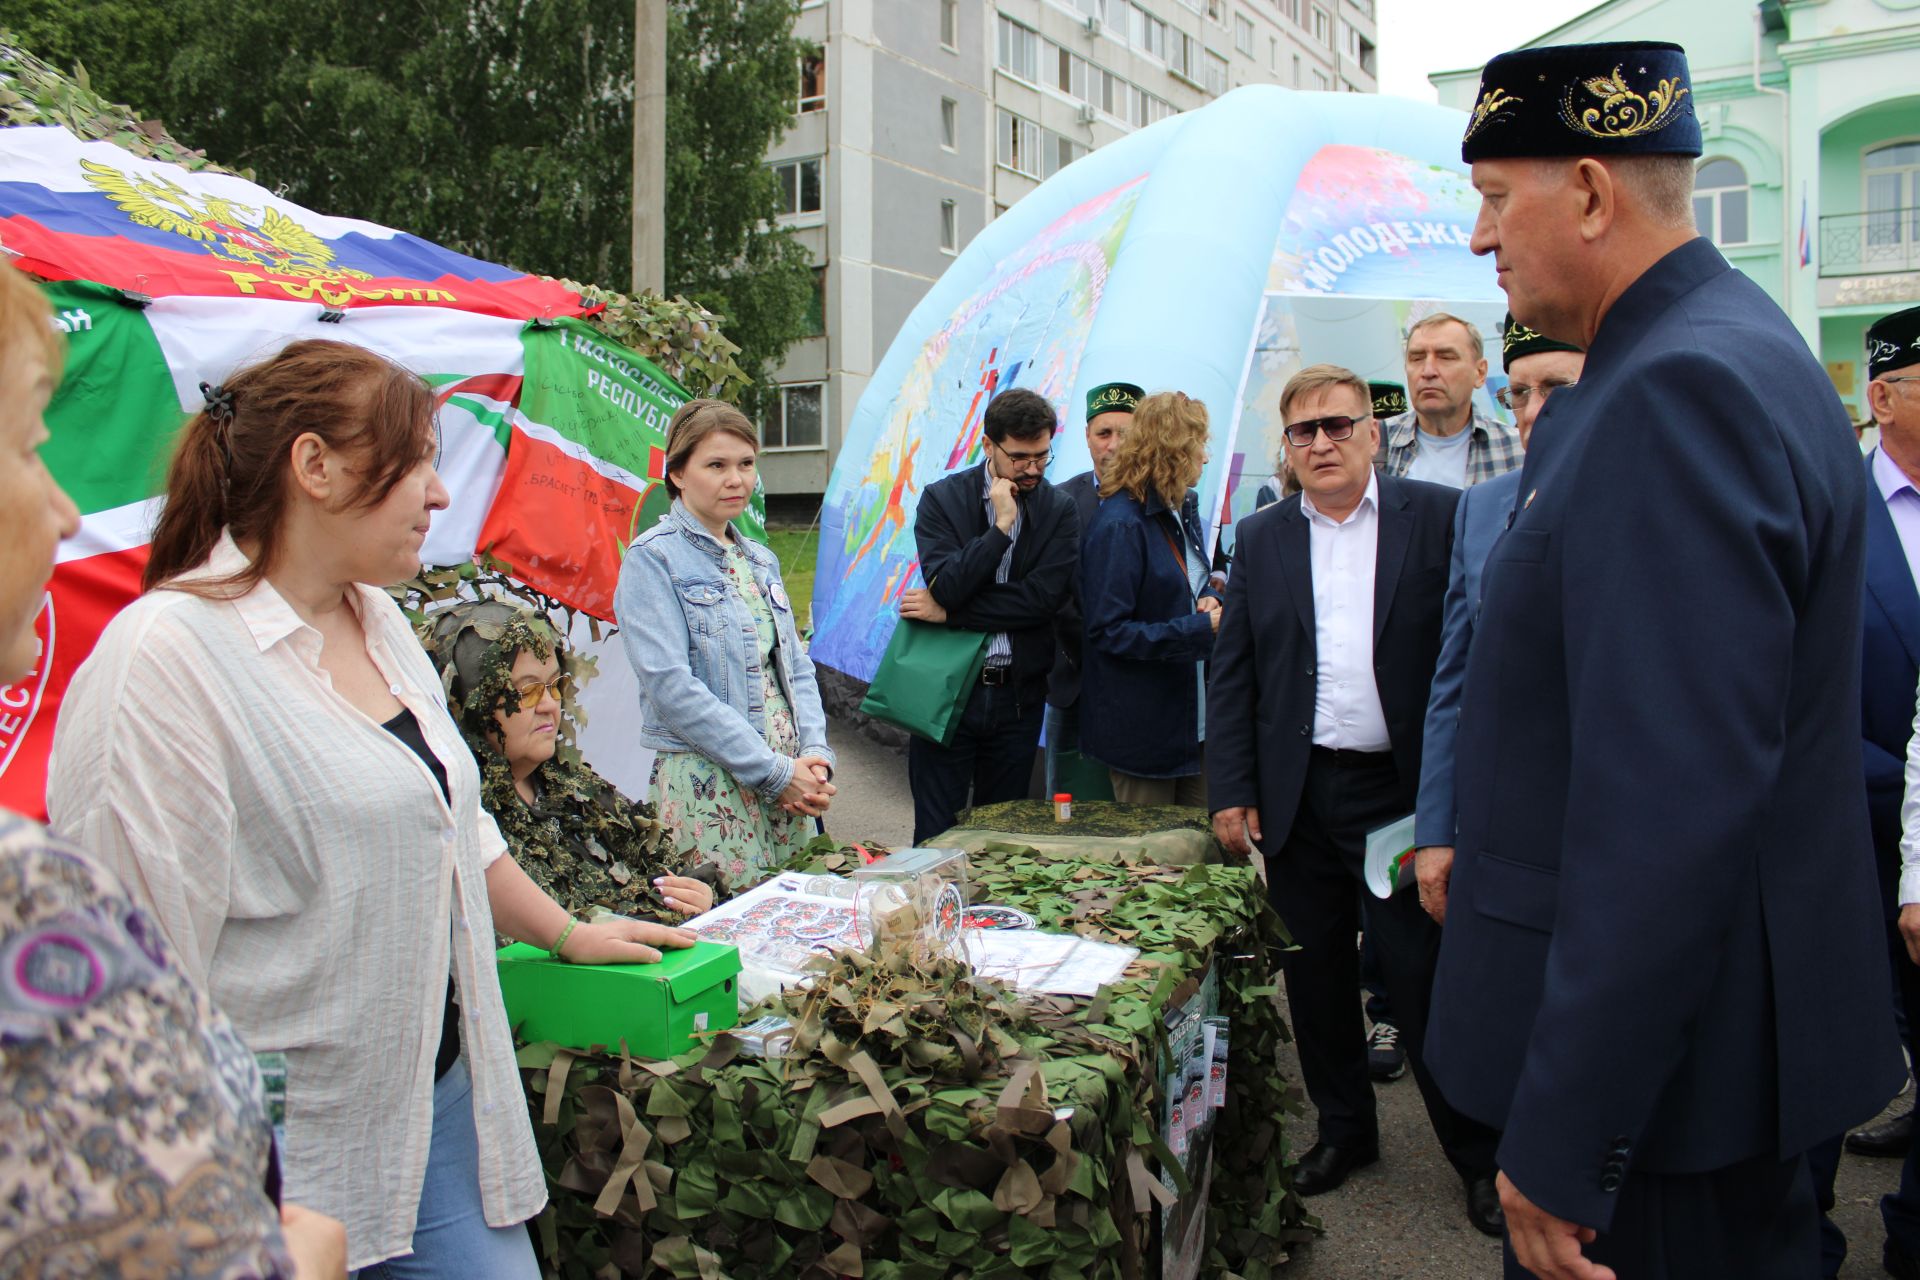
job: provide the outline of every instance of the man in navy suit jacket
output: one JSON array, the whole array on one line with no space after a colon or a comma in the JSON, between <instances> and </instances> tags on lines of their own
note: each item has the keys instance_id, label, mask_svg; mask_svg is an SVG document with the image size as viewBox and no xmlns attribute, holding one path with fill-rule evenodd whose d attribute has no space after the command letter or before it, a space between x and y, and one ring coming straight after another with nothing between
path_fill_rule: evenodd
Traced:
<instances>
[{"instance_id":1,"label":"man in navy suit jacket","mask_svg":"<svg viewBox=\"0 0 1920 1280\"><path fill-rule=\"evenodd\" d=\"M1460 693L1480 602L1483 570L1492 547L1509 522L1517 502L1522 474L1517 468L1464 491L1457 511L1440 652L1425 722L1422 769L1415 821L1416 871L1420 903L1438 923L1444 923L1447 884L1454 853L1456 807L1454 800L1454 749ZM1578 347L1540 335L1508 316L1502 332L1503 366L1510 383L1499 392L1503 404L1513 412L1522 451L1526 449L1536 420L1553 391L1577 384L1585 357Z\"/></svg>"},{"instance_id":2,"label":"man in navy suit jacket","mask_svg":"<svg viewBox=\"0 0 1920 1280\"><path fill-rule=\"evenodd\" d=\"M1216 833L1229 853L1245 857L1256 844L1266 855L1270 897L1297 945L1284 964L1289 1004L1305 1085L1318 1113L1318 1139L1295 1170L1295 1187L1303 1197L1327 1192L1379 1157L1377 1117L1359 1001L1356 947L1366 835L1408 814L1418 786L1424 717L1438 646L1456 489L1373 473L1378 434L1365 383L1345 369L1319 364L1294 375L1281 395L1289 458L1304 490L1242 521L1207 688L1205 773ZM1441 1147L1463 1182L1469 1222L1487 1234L1500 1234L1491 1129L1459 1114L1434 1087L1422 1050L1439 930L1407 893L1370 906L1366 922L1414 1075Z\"/></svg>"},{"instance_id":3,"label":"man in navy suit jacket","mask_svg":"<svg viewBox=\"0 0 1920 1280\"><path fill-rule=\"evenodd\" d=\"M1595 1280L1608 1276L1767 1279L1813 1275L1818 1221L1804 1152L1880 1108L1900 1079L1867 815L1859 799L1859 664L1866 486L1852 432L1822 367L1776 305L1693 230L1692 158L1701 152L1684 52L1671 44L1619 44L1521 50L1489 61L1462 149L1483 202L1471 244L1494 259L1515 318L1588 351L1579 386L1558 392L1532 440L1513 524L1492 551L1463 696L1457 744L1458 833L1427 1048L1432 1071L1451 1103L1503 1131L1499 1157L1510 1275Z\"/></svg>"}]
</instances>

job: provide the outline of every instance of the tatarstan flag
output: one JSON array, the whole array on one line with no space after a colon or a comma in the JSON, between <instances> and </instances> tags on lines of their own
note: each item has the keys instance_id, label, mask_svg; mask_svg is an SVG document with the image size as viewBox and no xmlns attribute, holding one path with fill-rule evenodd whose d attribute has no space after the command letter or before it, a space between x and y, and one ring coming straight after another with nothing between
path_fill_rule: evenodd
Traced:
<instances>
[{"instance_id":1,"label":"tatarstan flag","mask_svg":"<svg viewBox=\"0 0 1920 1280\"><path fill-rule=\"evenodd\" d=\"M594 617L611 620L621 558L634 537L656 522L671 504L662 484L667 425L689 394L643 356L611 342L579 320L529 324L525 334L525 374L511 428L505 474L477 544L512 568L515 577ZM751 509L736 522L746 535L764 540L763 508Z\"/></svg>"}]
</instances>

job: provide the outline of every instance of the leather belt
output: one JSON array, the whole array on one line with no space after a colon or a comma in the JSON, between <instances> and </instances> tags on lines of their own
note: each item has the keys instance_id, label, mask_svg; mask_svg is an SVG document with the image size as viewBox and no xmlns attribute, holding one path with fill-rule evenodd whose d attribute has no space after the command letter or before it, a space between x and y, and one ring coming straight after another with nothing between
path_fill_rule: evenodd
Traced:
<instances>
[{"instance_id":1,"label":"leather belt","mask_svg":"<svg viewBox=\"0 0 1920 1280\"><path fill-rule=\"evenodd\" d=\"M1009 683L1011 670L1011 664L1002 666L984 666L981 675L981 683L987 686L996 687L1003 686Z\"/></svg>"}]
</instances>

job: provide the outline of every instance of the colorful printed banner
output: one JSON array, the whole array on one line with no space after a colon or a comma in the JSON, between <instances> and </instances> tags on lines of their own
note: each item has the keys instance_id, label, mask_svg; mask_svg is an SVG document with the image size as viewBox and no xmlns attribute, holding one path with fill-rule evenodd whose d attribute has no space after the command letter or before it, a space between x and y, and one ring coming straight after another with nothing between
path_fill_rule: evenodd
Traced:
<instances>
[{"instance_id":1,"label":"colorful printed banner","mask_svg":"<svg viewBox=\"0 0 1920 1280\"><path fill-rule=\"evenodd\" d=\"M1303 94L1268 86L1246 86L1115 141L1066 167L982 229L912 312L873 373L849 423L822 507L814 605L815 659L861 680L871 679L896 624L898 600L919 569L912 527L925 486L979 460L979 424L986 400L1012 386L1034 389L1054 404L1061 422L1047 476L1056 484L1090 468L1083 432L1085 392L1109 380L1184 392L1209 406L1212 455L1197 489L1215 530L1251 505L1254 487L1272 470L1265 434L1277 415L1278 387L1304 363L1338 359L1372 377L1397 370L1407 321L1436 307L1479 316L1503 303L1491 264L1468 247L1478 200L1458 159L1463 113L1376 95Z\"/></svg>"},{"instance_id":2,"label":"colorful printed banner","mask_svg":"<svg viewBox=\"0 0 1920 1280\"><path fill-rule=\"evenodd\" d=\"M0 154L0 244L19 256L17 264L44 278L91 280L151 297L198 295L304 302L338 310L379 305L450 308L526 320L580 314L581 298L562 285L490 264L374 223L315 214L237 176L200 172L138 157L108 142L83 142L61 127L8 128Z\"/></svg>"}]
</instances>

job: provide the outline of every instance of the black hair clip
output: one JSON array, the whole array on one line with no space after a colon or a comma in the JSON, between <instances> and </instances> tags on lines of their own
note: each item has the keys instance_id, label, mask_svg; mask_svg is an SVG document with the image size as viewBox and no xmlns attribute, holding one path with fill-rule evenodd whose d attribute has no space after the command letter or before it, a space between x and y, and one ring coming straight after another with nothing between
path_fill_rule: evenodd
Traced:
<instances>
[{"instance_id":1,"label":"black hair clip","mask_svg":"<svg viewBox=\"0 0 1920 1280\"><path fill-rule=\"evenodd\" d=\"M205 411L212 417L230 422L235 416L234 394L222 385L212 385L202 380L199 385L205 401Z\"/></svg>"}]
</instances>

